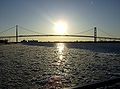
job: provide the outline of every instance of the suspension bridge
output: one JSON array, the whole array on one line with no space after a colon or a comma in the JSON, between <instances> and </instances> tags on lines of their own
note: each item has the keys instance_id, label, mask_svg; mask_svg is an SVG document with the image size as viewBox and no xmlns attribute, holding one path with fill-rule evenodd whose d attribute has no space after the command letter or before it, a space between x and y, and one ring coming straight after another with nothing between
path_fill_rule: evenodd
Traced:
<instances>
[{"instance_id":1,"label":"suspension bridge","mask_svg":"<svg viewBox=\"0 0 120 89\"><path fill-rule=\"evenodd\" d=\"M27 37L56 37L54 36L62 37L60 36L65 37L76 37L81 38L79 37L89 38L93 38L93 41L96 42L97 42L98 39L107 40L109 40L120 41L120 38L113 37L107 36L97 36L97 27L95 27L92 29L89 30L93 30L93 35L80 35L80 33L78 34L79 33L73 34L69 34L71 35L67 34L61 35L47 34L42 34L38 32L36 32L32 30L30 30L20 26L19 28L17 24L16 26L12 27L0 32L0 34L4 33L14 28L15 29L14 32L15 30L15 35L10 36L12 35L8 36L9 35L0 36L0 39L15 38L16 42L19 42L19 38L25 37L29 38ZM25 30L33 32L34 33L38 33L36 34L28 35L30 34L23 35L19 35L20 30L18 29L21 28ZM89 31L88 29L87 31L83 31L85 32ZM83 33L82 31L81 33ZM106 33L105 31L104 33Z\"/></svg>"}]
</instances>

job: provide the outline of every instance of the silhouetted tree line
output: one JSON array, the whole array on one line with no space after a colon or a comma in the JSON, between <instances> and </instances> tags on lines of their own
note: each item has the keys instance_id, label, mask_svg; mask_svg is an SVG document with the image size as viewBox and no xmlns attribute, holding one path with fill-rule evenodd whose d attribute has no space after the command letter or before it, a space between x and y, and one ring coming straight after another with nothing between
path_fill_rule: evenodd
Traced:
<instances>
[{"instance_id":1,"label":"silhouetted tree line","mask_svg":"<svg viewBox=\"0 0 120 89\"><path fill-rule=\"evenodd\" d=\"M7 44L8 42L8 40L0 40L0 44L1 43Z\"/></svg>"},{"instance_id":2,"label":"silhouetted tree line","mask_svg":"<svg viewBox=\"0 0 120 89\"><path fill-rule=\"evenodd\" d=\"M23 43L29 42L30 43L35 43L39 41L37 40L29 40L27 41L25 40L20 41Z\"/></svg>"}]
</instances>

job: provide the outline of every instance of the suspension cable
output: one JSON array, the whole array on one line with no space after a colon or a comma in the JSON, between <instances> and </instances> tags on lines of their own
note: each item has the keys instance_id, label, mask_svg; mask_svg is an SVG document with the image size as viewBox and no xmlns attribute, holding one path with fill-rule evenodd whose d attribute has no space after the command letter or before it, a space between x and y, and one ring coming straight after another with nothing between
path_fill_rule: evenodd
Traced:
<instances>
[{"instance_id":1,"label":"suspension cable","mask_svg":"<svg viewBox=\"0 0 120 89\"><path fill-rule=\"evenodd\" d=\"M0 34L1 34L10 30L14 28L16 28L14 27L16 26L12 27L0 32Z\"/></svg>"},{"instance_id":2,"label":"suspension cable","mask_svg":"<svg viewBox=\"0 0 120 89\"><path fill-rule=\"evenodd\" d=\"M19 26L21 29L32 32L39 34L43 34L41 33L37 32L24 27L20 26Z\"/></svg>"},{"instance_id":3,"label":"suspension cable","mask_svg":"<svg viewBox=\"0 0 120 89\"><path fill-rule=\"evenodd\" d=\"M76 34L80 34L88 32L94 29L90 29L88 30L77 33L73 33Z\"/></svg>"},{"instance_id":4,"label":"suspension cable","mask_svg":"<svg viewBox=\"0 0 120 89\"><path fill-rule=\"evenodd\" d=\"M99 28L99 32L100 31L105 34L109 36L114 36L104 31Z\"/></svg>"}]
</instances>

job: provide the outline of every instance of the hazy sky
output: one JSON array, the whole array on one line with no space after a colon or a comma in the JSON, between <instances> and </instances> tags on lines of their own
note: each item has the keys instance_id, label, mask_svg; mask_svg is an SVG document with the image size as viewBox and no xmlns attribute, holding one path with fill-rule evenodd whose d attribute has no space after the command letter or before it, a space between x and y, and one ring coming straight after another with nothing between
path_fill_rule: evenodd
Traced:
<instances>
[{"instance_id":1,"label":"hazy sky","mask_svg":"<svg viewBox=\"0 0 120 89\"><path fill-rule=\"evenodd\" d=\"M63 20L67 22L69 27L68 28L67 32L70 33L78 33L82 31L88 30L94 27L94 26L98 27L98 30L101 29L106 32L107 32L114 35L112 36L120 37L120 0L0 0L0 31L5 30L3 29L8 28L16 25L17 24L23 27L29 28L41 33L54 33L53 27L54 28L53 22L59 20ZM20 31L22 32L22 28Z\"/></svg>"}]
</instances>

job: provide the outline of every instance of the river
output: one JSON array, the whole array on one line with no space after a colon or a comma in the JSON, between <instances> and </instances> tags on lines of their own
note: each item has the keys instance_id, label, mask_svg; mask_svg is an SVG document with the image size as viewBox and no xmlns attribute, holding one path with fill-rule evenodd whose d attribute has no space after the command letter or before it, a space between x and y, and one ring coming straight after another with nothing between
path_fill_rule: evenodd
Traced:
<instances>
[{"instance_id":1,"label":"river","mask_svg":"<svg viewBox=\"0 0 120 89\"><path fill-rule=\"evenodd\" d=\"M105 80L110 79L115 77L117 77L110 74L114 73L120 73L120 44L106 43L99 44L91 43L78 43L80 44L74 43L52 43L52 45L47 45L50 43L42 45L24 44L16 44L0 45L0 89L60 89L66 87L70 87L81 86L87 84Z\"/></svg>"}]
</instances>

